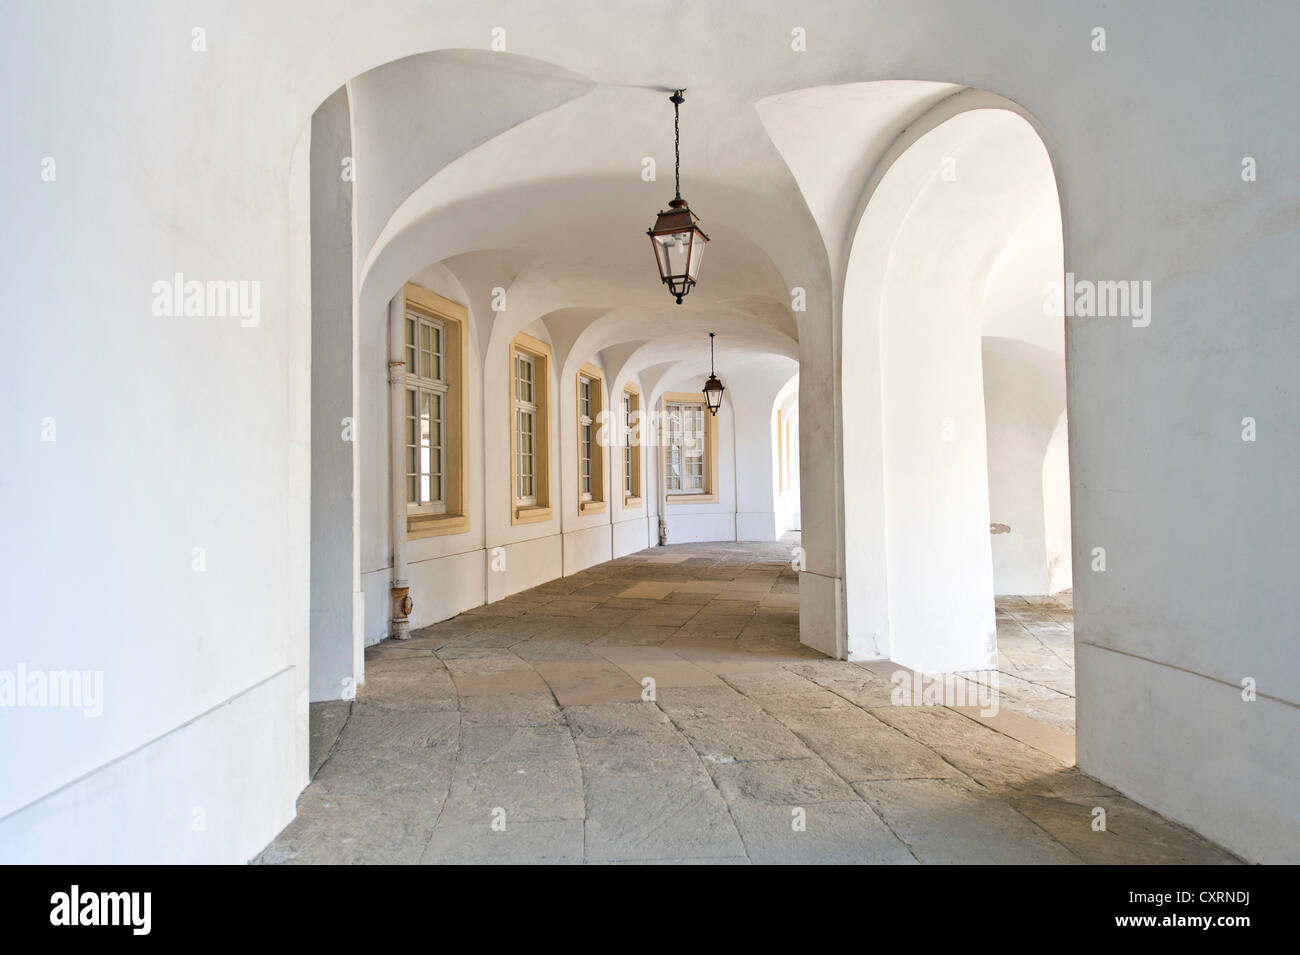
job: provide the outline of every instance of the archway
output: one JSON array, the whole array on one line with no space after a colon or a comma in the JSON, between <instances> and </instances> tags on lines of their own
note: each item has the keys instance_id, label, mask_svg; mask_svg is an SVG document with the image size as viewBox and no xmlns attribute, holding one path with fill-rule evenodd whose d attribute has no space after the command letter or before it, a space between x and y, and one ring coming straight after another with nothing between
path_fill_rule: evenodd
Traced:
<instances>
[{"instance_id":1,"label":"archway","mask_svg":"<svg viewBox=\"0 0 1300 955\"><path fill-rule=\"evenodd\" d=\"M984 106L952 113L900 149L877 182L854 235L845 280L842 389L845 426L845 536L847 653L862 659L888 658L926 673L993 668L997 665L993 594L1004 586L1049 593L1048 552L1059 553L1068 516L1059 512L1069 493L1059 453L1053 458L1050 489L1042 483L1047 447L1065 408L1064 331L1059 308L1045 296L1064 269L1059 201L1048 153L1030 123L1014 111ZM862 438L857 422L879 415L880 442Z\"/></svg>"}]
</instances>

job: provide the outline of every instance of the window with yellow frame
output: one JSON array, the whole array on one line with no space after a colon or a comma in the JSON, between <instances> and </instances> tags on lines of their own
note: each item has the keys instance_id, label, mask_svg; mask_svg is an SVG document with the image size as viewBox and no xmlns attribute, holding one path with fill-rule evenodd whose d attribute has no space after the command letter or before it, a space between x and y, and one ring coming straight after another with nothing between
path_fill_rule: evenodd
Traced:
<instances>
[{"instance_id":1,"label":"window with yellow frame","mask_svg":"<svg viewBox=\"0 0 1300 955\"><path fill-rule=\"evenodd\" d=\"M420 287L409 283L404 287L403 348L405 359L403 416L398 425L402 434L408 539L466 532L469 528L468 405L466 390L468 379L467 308Z\"/></svg>"}]
</instances>

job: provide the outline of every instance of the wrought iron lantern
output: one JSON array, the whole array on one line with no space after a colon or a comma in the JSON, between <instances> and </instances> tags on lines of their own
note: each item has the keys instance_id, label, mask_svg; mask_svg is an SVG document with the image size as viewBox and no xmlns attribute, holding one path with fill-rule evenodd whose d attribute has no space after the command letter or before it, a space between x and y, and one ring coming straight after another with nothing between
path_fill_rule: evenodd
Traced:
<instances>
[{"instance_id":1,"label":"wrought iron lantern","mask_svg":"<svg viewBox=\"0 0 1300 955\"><path fill-rule=\"evenodd\" d=\"M710 332L710 342L711 372L702 389L706 404L712 415L716 417L721 404L723 392L725 388L714 372L714 343L715 333Z\"/></svg>"},{"instance_id":2,"label":"wrought iron lantern","mask_svg":"<svg viewBox=\"0 0 1300 955\"><path fill-rule=\"evenodd\" d=\"M704 248L710 238L699 228L697 217L680 194L680 139L679 116L684 90L676 90L670 98L674 106L675 158L675 198L669 202L669 211L660 211L654 225L647 233L650 237L661 279L679 304L696 283Z\"/></svg>"}]
</instances>

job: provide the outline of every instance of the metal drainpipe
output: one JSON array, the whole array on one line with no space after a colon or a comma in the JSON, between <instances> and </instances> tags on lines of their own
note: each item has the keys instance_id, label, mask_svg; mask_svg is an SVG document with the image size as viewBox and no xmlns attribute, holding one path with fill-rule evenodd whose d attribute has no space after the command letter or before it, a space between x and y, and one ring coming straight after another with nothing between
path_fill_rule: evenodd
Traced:
<instances>
[{"instance_id":1,"label":"metal drainpipe","mask_svg":"<svg viewBox=\"0 0 1300 955\"><path fill-rule=\"evenodd\" d=\"M410 638L410 614L414 606L410 596L406 555L406 503L404 455L404 440L401 426L404 422L404 387L405 365L404 332L404 296L399 293L389 302L389 352L388 371L390 390L390 472L392 576L391 591L391 636L402 641Z\"/></svg>"},{"instance_id":2,"label":"metal drainpipe","mask_svg":"<svg viewBox=\"0 0 1300 955\"><path fill-rule=\"evenodd\" d=\"M658 509L658 540L659 546L666 546L668 537L668 526L666 522L666 488L664 476L664 461L662 436L662 415L654 426L657 487Z\"/></svg>"}]
</instances>

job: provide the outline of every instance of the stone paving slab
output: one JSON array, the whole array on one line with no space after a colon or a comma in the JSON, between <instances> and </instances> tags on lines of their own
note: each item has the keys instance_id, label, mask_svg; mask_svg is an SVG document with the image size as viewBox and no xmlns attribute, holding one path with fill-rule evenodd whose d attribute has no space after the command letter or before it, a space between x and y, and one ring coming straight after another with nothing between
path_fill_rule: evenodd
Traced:
<instances>
[{"instance_id":1,"label":"stone paving slab","mask_svg":"<svg viewBox=\"0 0 1300 955\"><path fill-rule=\"evenodd\" d=\"M723 799L704 774L680 775L663 774L642 776L597 776L588 782L588 808L585 849L589 861L677 859L745 855L744 848Z\"/></svg>"},{"instance_id":2,"label":"stone paving slab","mask_svg":"<svg viewBox=\"0 0 1300 955\"><path fill-rule=\"evenodd\" d=\"M763 864L916 864L916 860L905 845L865 803L858 801L818 803L803 807L790 807L745 799L731 805L730 810L752 862Z\"/></svg>"},{"instance_id":3,"label":"stone paving slab","mask_svg":"<svg viewBox=\"0 0 1300 955\"><path fill-rule=\"evenodd\" d=\"M933 864L1078 864L1078 857L1010 805L978 788L948 780L913 779L860 782L853 787L908 847L918 861Z\"/></svg>"},{"instance_id":4,"label":"stone paving slab","mask_svg":"<svg viewBox=\"0 0 1300 955\"><path fill-rule=\"evenodd\" d=\"M584 815L583 779L577 757L569 759L538 760L522 762L495 762L457 765L439 825L456 823L481 824L487 828L498 815L507 823L570 819L582 819Z\"/></svg>"},{"instance_id":5,"label":"stone paving slab","mask_svg":"<svg viewBox=\"0 0 1300 955\"><path fill-rule=\"evenodd\" d=\"M440 806L437 798L421 793L397 793L378 796L300 796L297 817L255 861L264 863L319 864L417 864L432 834Z\"/></svg>"},{"instance_id":6,"label":"stone paving slab","mask_svg":"<svg viewBox=\"0 0 1300 955\"><path fill-rule=\"evenodd\" d=\"M506 823L504 830L494 830L489 823L477 824L439 825L419 861L423 864L440 865L481 864L536 865L561 865L582 864L584 854L584 824L581 819Z\"/></svg>"},{"instance_id":7,"label":"stone paving slab","mask_svg":"<svg viewBox=\"0 0 1300 955\"><path fill-rule=\"evenodd\" d=\"M298 800L298 817L253 861L269 863L586 864L1236 862L1229 854L1136 804L1030 742L1073 722L1072 598L997 598L1002 720L942 706L893 705L892 665L828 660L798 642L798 576L788 566L791 540L776 544L699 544L634 554L534 588L366 651L366 679L355 701L311 704L311 783ZM1097 808L1106 810L1107 829L1091 828Z\"/></svg>"}]
</instances>

